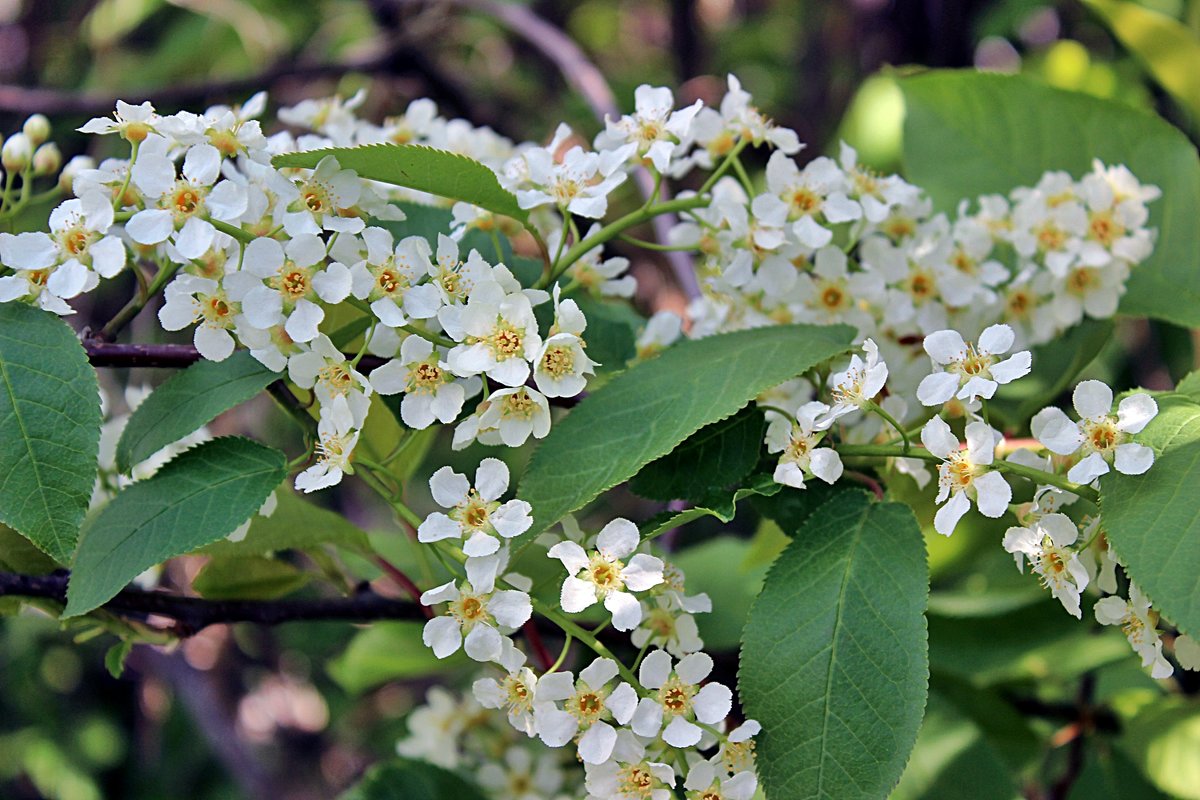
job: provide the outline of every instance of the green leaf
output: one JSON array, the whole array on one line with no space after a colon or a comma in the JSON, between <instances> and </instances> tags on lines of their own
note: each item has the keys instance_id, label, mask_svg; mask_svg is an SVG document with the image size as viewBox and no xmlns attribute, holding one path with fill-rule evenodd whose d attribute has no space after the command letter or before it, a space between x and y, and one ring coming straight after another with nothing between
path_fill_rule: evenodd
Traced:
<instances>
[{"instance_id":1,"label":"green leaf","mask_svg":"<svg viewBox=\"0 0 1200 800\"><path fill-rule=\"evenodd\" d=\"M330 148L275 156L272 161L277 168L299 167L314 168L326 156L335 156L342 169L353 170L361 177L425 192L454 200L470 203L491 212L507 216L522 222L528 220L528 211L520 208L514 195L502 188L494 172L484 165L465 156L420 145L373 144L350 148Z\"/></svg>"},{"instance_id":2,"label":"green leaf","mask_svg":"<svg viewBox=\"0 0 1200 800\"><path fill-rule=\"evenodd\" d=\"M744 631L738 685L747 715L761 721L764 730L757 744L760 772L767 796L781 798L882 798L896 785L915 741L925 705L928 671L924 609L929 584L922 534L909 507L894 503L874 503L861 493L849 493L831 500L794 532L794 540L773 564Z\"/></svg>"},{"instance_id":3,"label":"green leaf","mask_svg":"<svg viewBox=\"0 0 1200 800\"><path fill-rule=\"evenodd\" d=\"M1144 709L1127 725L1121 742L1124 749L1138 765L1145 776L1159 789L1173 796L1187 800L1200 800L1200 759L1196 758L1200 750L1200 702L1173 697L1163 699Z\"/></svg>"},{"instance_id":4,"label":"green leaf","mask_svg":"<svg viewBox=\"0 0 1200 800\"><path fill-rule=\"evenodd\" d=\"M428 242L432 250L436 252L439 234L448 235L454 226L452 210L447 208L406 201L392 203L405 212L406 219L399 221L380 220L377 224L391 232L397 241L410 236L420 236ZM464 259L471 250L476 250L490 263L503 262L517 275L511 243L506 235L497 232L496 240L489 234L477 228L467 230L458 243L460 254ZM497 258L496 241L500 244L499 258ZM537 261L539 275L541 270L541 262Z\"/></svg>"},{"instance_id":5,"label":"green leaf","mask_svg":"<svg viewBox=\"0 0 1200 800\"><path fill-rule=\"evenodd\" d=\"M1093 157L1110 164L1126 164L1141 182L1160 186L1164 195L1150 205L1150 225L1159 229L1154 255L1134 269L1120 308L1127 315L1154 317L1185 326L1200 325L1200 238L1194 235L1195 220L1200 211L1200 159L1185 135L1155 115L1115 102L1051 88L1021 76L986 74L970 71L933 71L900 80L907 107L904 141L907 178L926 189L940 209L952 211L960 200L991 192L1005 193L1018 186L1032 186L1046 170L1066 170L1077 178L1090 171Z\"/></svg>"},{"instance_id":6,"label":"green leaf","mask_svg":"<svg viewBox=\"0 0 1200 800\"><path fill-rule=\"evenodd\" d=\"M763 444L764 416L755 406L749 405L732 416L706 426L688 438L668 454L644 466L630 481L630 490L643 497L663 501L675 499L700 500L713 490L735 484L747 476L757 463Z\"/></svg>"},{"instance_id":7,"label":"green leaf","mask_svg":"<svg viewBox=\"0 0 1200 800\"><path fill-rule=\"evenodd\" d=\"M18 303L0 303L0 522L8 524L61 564L69 563L76 544L78 531L91 497L96 474L101 416L97 378L74 332L55 315Z\"/></svg>"},{"instance_id":8,"label":"green leaf","mask_svg":"<svg viewBox=\"0 0 1200 800\"><path fill-rule=\"evenodd\" d=\"M1121 800L1172 800L1169 796L1158 791L1143 778L1134 764L1120 750L1105 747L1090 749L1079 777L1068 796L1068 800L1096 800L1100 798L1113 798Z\"/></svg>"},{"instance_id":9,"label":"green leaf","mask_svg":"<svg viewBox=\"0 0 1200 800\"><path fill-rule=\"evenodd\" d=\"M203 548L201 552L217 557L230 557L238 555L264 555L290 549L300 550L330 544L361 553L370 553L371 549L366 533L350 522L342 515L315 505L287 488L281 488L276 492L277 506L271 516L255 516L246 537L240 543L222 539Z\"/></svg>"},{"instance_id":10,"label":"green leaf","mask_svg":"<svg viewBox=\"0 0 1200 800\"><path fill-rule=\"evenodd\" d=\"M1159 413L1136 438L1155 451L1156 461L1147 473L1133 477L1113 471L1100 479L1102 513L1109 542L1123 563L1129 576L1153 601L1156 607L1183 632L1200 636L1200 559L1200 495L1196 490L1200 484L1200 404L1188 397L1179 394L1158 396Z\"/></svg>"},{"instance_id":11,"label":"green leaf","mask_svg":"<svg viewBox=\"0 0 1200 800\"><path fill-rule=\"evenodd\" d=\"M328 664L329 675L349 694L357 695L389 681L415 679L443 673L446 669L467 664L466 655L460 651L447 659L439 660L422 641L423 623L414 621L379 622L355 635L343 652Z\"/></svg>"},{"instance_id":12,"label":"green leaf","mask_svg":"<svg viewBox=\"0 0 1200 800\"><path fill-rule=\"evenodd\" d=\"M49 574L59 568L58 563L37 548L28 540L6 526L0 524L0 571L37 575Z\"/></svg>"},{"instance_id":13,"label":"green leaf","mask_svg":"<svg viewBox=\"0 0 1200 800\"><path fill-rule=\"evenodd\" d=\"M720 536L683 549L669 558L670 562L684 572L687 594L707 593L712 601L712 612L696 615L695 620L707 652L734 651L739 645L744 627L767 572L768 564L747 564L752 546L747 540Z\"/></svg>"},{"instance_id":14,"label":"green leaf","mask_svg":"<svg viewBox=\"0 0 1200 800\"><path fill-rule=\"evenodd\" d=\"M1033 368L1029 375L1000 388L994 401L989 404L990 410L999 412L1005 419L1017 424L1023 423L1070 388L1075 383L1078 376L1097 356L1112 337L1114 326L1111 320L1086 319L1081 323L1067 330L1052 342L1032 348Z\"/></svg>"},{"instance_id":15,"label":"green leaf","mask_svg":"<svg viewBox=\"0 0 1200 800\"><path fill-rule=\"evenodd\" d=\"M1180 380L1176 387L1176 392L1189 396L1195 401L1200 402L1200 370L1190 373Z\"/></svg>"},{"instance_id":16,"label":"green leaf","mask_svg":"<svg viewBox=\"0 0 1200 800\"><path fill-rule=\"evenodd\" d=\"M307 585L311 576L286 561L260 556L235 555L211 559L193 579L192 588L201 596L211 599L273 599L285 596Z\"/></svg>"},{"instance_id":17,"label":"green leaf","mask_svg":"<svg viewBox=\"0 0 1200 800\"><path fill-rule=\"evenodd\" d=\"M735 518L738 501L750 497L768 497L778 493L785 487L773 481L772 476L762 475L753 479L745 486L729 492L715 492L693 506L677 512L668 511L653 517L644 524L641 529L643 540L654 538L672 528L677 528L702 517L711 516L727 523Z\"/></svg>"},{"instance_id":18,"label":"green leaf","mask_svg":"<svg viewBox=\"0 0 1200 800\"><path fill-rule=\"evenodd\" d=\"M790 325L742 331L682 342L650 361L639 364L617 375L585 399L553 428L534 453L517 494L532 505L534 520L533 528L514 541L516 550L533 540L542 530L610 488L634 475L641 467L673 450L679 443L704 426L730 416L760 393L849 349L853 331L847 326Z\"/></svg>"},{"instance_id":19,"label":"green leaf","mask_svg":"<svg viewBox=\"0 0 1200 800\"><path fill-rule=\"evenodd\" d=\"M122 676L127 659L133 648L134 642L130 640L122 640L109 648L106 652L104 660L106 669L112 678L118 679Z\"/></svg>"},{"instance_id":20,"label":"green leaf","mask_svg":"<svg viewBox=\"0 0 1200 800\"><path fill-rule=\"evenodd\" d=\"M623 370L628 362L636 355L636 337L646 321L625 301L596 299L586 294L572 295L587 319L587 327L584 334L588 356L598 363L597 372L601 374Z\"/></svg>"},{"instance_id":21,"label":"green leaf","mask_svg":"<svg viewBox=\"0 0 1200 800\"><path fill-rule=\"evenodd\" d=\"M1115 0L1083 0L1084 4L1093 10L1158 83L1193 116L1200 117L1200 40L1193 31L1177 20L1133 2L1119 2Z\"/></svg>"},{"instance_id":22,"label":"green leaf","mask_svg":"<svg viewBox=\"0 0 1200 800\"><path fill-rule=\"evenodd\" d=\"M63 617L79 616L102 605L145 569L226 536L254 514L284 478L286 458L282 452L243 438L227 437L210 440L177 456L151 477L123 490L89 522L83 533L68 588L68 601Z\"/></svg>"},{"instance_id":23,"label":"green leaf","mask_svg":"<svg viewBox=\"0 0 1200 800\"><path fill-rule=\"evenodd\" d=\"M397 758L371 768L360 783L342 795L340 800L487 800L479 789L456 774L426 762Z\"/></svg>"},{"instance_id":24,"label":"green leaf","mask_svg":"<svg viewBox=\"0 0 1200 800\"><path fill-rule=\"evenodd\" d=\"M132 413L118 443L116 454L118 470L126 472L164 447L192 433L222 413L254 397L279 376L262 365L247 351L237 351L226 360L219 362L202 360L174 375L162 384Z\"/></svg>"}]
</instances>

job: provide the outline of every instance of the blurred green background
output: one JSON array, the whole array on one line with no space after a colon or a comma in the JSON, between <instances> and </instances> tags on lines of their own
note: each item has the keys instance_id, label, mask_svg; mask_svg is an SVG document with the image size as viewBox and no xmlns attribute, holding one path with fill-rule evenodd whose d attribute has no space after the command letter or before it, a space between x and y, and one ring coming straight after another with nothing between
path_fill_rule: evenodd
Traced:
<instances>
[{"instance_id":1,"label":"blurred green background","mask_svg":"<svg viewBox=\"0 0 1200 800\"><path fill-rule=\"evenodd\" d=\"M1195 138L1200 99L1200 1L1160 0L1135 3L1022 0L664 0L647 2L415 3L369 0L0 0L0 132L14 132L29 113L46 112L67 157L96 144L69 132L91 116L110 112L114 98L153 99L161 112L243 100L259 88L271 91L273 108L309 97L369 89L364 117L400 113L413 97L433 97L445 114L483 123L514 139L544 140L561 119L588 133L599 127L589 104L554 61L575 44L602 72L623 108L640 82L672 86L680 100L719 100L729 71L735 72L764 109L810 144L801 159L825 151L846 137L875 168L900 170L902 97L888 74L917 66L966 67L1029 74L1052 84L1156 111ZM434 671L413 623L395 623L359 630L341 623L207 629L171 655L137 647L119 680L103 667L109 638L25 612L0 624L0 798L75 800L106 798L322 798L334 796L374 761L392 753L407 711L422 698ZM1200 765L1195 713L1183 733L1163 746L1158 733L1130 723L1163 689L1143 675L1118 632L1098 637L1060 614L1046 613L1037 586L1017 574L991 528L981 524L950 539L931 540L934 587L930 626L934 697L914 758L896 797L962 797L953 775L971 769L1000 798L1020 796L1026 778L1061 771L1055 747L1081 674L1096 669L1096 697L1107 709L1098 729L1123 736L1093 750L1072 798L1163 796L1142 777L1150 761L1184 788ZM732 673L742 618L782 535L740 518L732 525L744 538L702 541L717 528L701 523L680 559L694 589L712 592L718 613L701 630ZM1195 364L1191 333L1164 324L1127 324L1091 370L1097 376L1160 389ZM0 530L0 569L29 570L31 556L17 538ZM387 531L390 521L361 512L351 491L337 500L365 529ZM742 564L739 582L727 578L730 563ZM196 566L184 564L179 583L193 579ZM1046 644L1031 652L1022 645L1033 635ZM459 470L473 462L469 454L451 460ZM0 612L12 613L17 605L0 599Z\"/></svg>"}]
</instances>

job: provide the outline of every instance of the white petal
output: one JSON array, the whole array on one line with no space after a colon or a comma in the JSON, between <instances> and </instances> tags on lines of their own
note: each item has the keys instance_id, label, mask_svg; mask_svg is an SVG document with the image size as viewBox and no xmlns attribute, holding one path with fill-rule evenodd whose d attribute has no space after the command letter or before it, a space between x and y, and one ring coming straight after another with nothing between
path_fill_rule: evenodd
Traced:
<instances>
[{"instance_id":1,"label":"white petal","mask_svg":"<svg viewBox=\"0 0 1200 800\"><path fill-rule=\"evenodd\" d=\"M478 624L465 636L464 649L469 657L476 661L485 662L496 660L502 653L502 637L496 629L486 624Z\"/></svg>"},{"instance_id":2,"label":"white petal","mask_svg":"<svg viewBox=\"0 0 1200 800\"><path fill-rule=\"evenodd\" d=\"M1013 345L1015 338L1014 330L1006 324L995 324L985 329L980 335L978 342L979 352L987 354L996 355L1008 352Z\"/></svg>"},{"instance_id":3,"label":"white petal","mask_svg":"<svg viewBox=\"0 0 1200 800\"><path fill-rule=\"evenodd\" d=\"M705 653L694 653L681 659L676 668L676 675L688 685L696 685L708 677L714 666L713 658Z\"/></svg>"},{"instance_id":4,"label":"white petal","mask_svg":"<svg viewBox=\"0 0 1200 800\"><path fill-rule=\"evenodd\" d=\"M496 592L488 603L488 610L499 624L508 628L516 628L525 624L531 617L531 601L529 595L524 592L512 590L502 590Z\"/></svg>"},{"instance_id":5,"label":"white petal","mask_svg":"<svg viewBox=\"0 0 1200 800\"><path fill-rule=\"evenodd\" d=\"M507 490L510 479L509 469L503 461L493 458L485 458L480 463L475 476L475 488L483 500L490 502L499 498Z\"/></svg>"},{"instance_id":6,"label":"white petal","mask_svg":"<svg viewBox=\"0 0 1200 800\"><path fill-rule=\"evenodd\" d=\"M980 513L991 518L998 518L1004 514L1012 498L1011 488L1001 474L992 470L974 479L973 484L977 491L977 503Z\"/></svg>"},{"instance_id":7,"label":"white petal","mask_svg":"<svg viewBox=\"0 0 1200 800\"><path fill-rule=\"evenodd\" d=\"M995 381L1001 384L1007 384L1028 374L1031 370L1032 357L1030 351L1020 351L1009 358L990 367L990 371Z\"/></svg>"},{"instance_id":8,"label":"white petal","mask_svg":"<svg viewBox=\"0 0 1200 800\"><path fill-rule=\"evenodd\" d=\"M612 613L613 627L621 631L630 631L637 627L642 618L642 611L640 603L629 593L617 591L613 591L605 596L604 603L605 607Z\"/></svg>"},{"instance_id":9,"label":"white petal","mask_svg":"<svg viewBox=\"0 0 1200 800\"><path fill-rule=\"evenodd\" d=\"M445 658L457 651L461 645L462 641L461 631L458 623L453 617L445 616L438 616L426 623L423 632L423 642L432 649L436 657L440 659Z\"/></svg>"},{"instance_id":10,"label":"white petal","mask_svg":"<svg viewBox=\"0 0 1200 800\"><path fill-rule=\"evenodd\" d=\"M950 497L949 501L936 512L934 522L936 531L942 535L949 536L953 533L954 529L961 518L970 508L970 503L964 492L959 492Z\"/></svg>"},{"instance_id":11,"label":"white petal","mask_svg":"<svg viewBox=\"0 0 1200 800\"><path fill-rule=\"evenodd\" d=\"M1137 443L1127 443L1118 446L1115 451L1114 467L1118 472L1128 475L1139 475L1144 473L1154 464L1154 453L1151 448Z\"/></svg>"},{"instance_id":12,"label":"white petal","mask_svg":"<svg viewBox=\"0 0 1200 800\"><path fill-rule=\"evenodd\" d=\"M126 224L125 228L130 237L139 244L148 245L158 244L166 240L174 230L174 223L171 213L165 210L157 209L149 209L136 213Z\"/></svg>"},{"instance_id":13,"label":"white petal","mask_svg":"<svg viewBox=\"0 0 1200 800\"><path fill-rule=\"evenodd\" d=\"M567 713L554 708L548 707L535 710L535 723L539 737L548 747L561 747L571 740L578 728L578 723L574 717Z\"/></svg>"},{"instance_id":14,"label":"white petal","mask_svg":"<svg viewBox=\"0 0 1200 800\"><path fill-rule=\"evenodd\" d=\"M445 466L435 472L430 479L430 487L433 498L438 504L445 508L453 508L466 500L470 489L470 484L466 476L455 472L452 468Z\"/></svg>"},{"instance_id":15,"label":"white petal","mask_svg":"<svg viewBox=\"0 0 1200 800\"><path fill-rule=\"evenodd\" d=\"M644 591L663 582L664 563L659 558L645 554L636 554L629 562L622 571L622 576L627 588L633 591Z\"/></svg>"},{"instance_id":16,"label":"white petal","mask_svg":"<svg viewBox=\"0 0 1200 800\"><path fill-rule=\"evenodd\" d=\"M569 573L573 575L588 565L589 559L586 552L578 543L571 541L563 541L551 547L547 553L548 557L555 558L561 561Z\"/></svg>"},{"instance_id":17,"label":"white petal","mask_svg":"<svg viewBox=\"0 0 1200 800\"><path fill-rule=\"evenodd\" d=\"M1031 430L1035 438L1051 452L1061 455L1070 455L1078 450L1083 441L1083 436L1078 425L1059 409L1054 407L1047 407L1035 415L1031 421Z\"/></svg>"},{"instance_id":18,"label":"white petal","mask_svg":"<svg viewBox=\"0 0 1200 800\"><path fill-rule=\"evenodd\" d=\"M637 526L628 520L621 518L616 518L603 527L598 535L596 543L598 549L604 554L614 558L621 559L633 552L641 540Z\"/></svg>"},{"instance_id":19,"label":"white petal","mask_svg":"<svg viewBox=\"0 0 1200 800\"><path fill-rule=\"evenodd\" d=\"M595 659L579 673L579 679L589 687L595 689L603 686L616 677L619 672L618 666L613 659L601 657Z\"/></svg>"},{"instance_id":20,"label":"white petal","mask_svg":"<svg viewBox=\"0 0 1200 800\"><path fill-rule=\"evenodd\" d=\"M966 345L960 333L953 330L941 330L930 334L924 338L924 349L938 364L947 365L962 359L966 353Z\"/></svg>"},{"instance_id":21,"label":"white petal","mask_svg":"<svg viewBox=\"0 0 1200 800\"><path fill-rule=\"evenodd\" d=\"M448 516L440 512L433 512L418 526L418 542L428 543L451 538L460 538L463 532L461 526Z\"/></svg>"},{"instance_id":22,"label":"white petal","mask_svg":"<svg viewBox=\"0 0 1200 800\"><path fill-rule=\"evenodd\" d=\"M305 299L300 299L285 323L285 331L296 342L309 342L316 338L319 332L318 327L325 315L324 310L319 306Z\"/></svg>"},{"instance_id":23,"label":"white petal","mask_svg":"<svg viewBox=\"0 0 1200 800\"><path fill-rule=\"evenodd\" d=\"M214 361L222 361L232 354L235 344L233 338L228 331L222 328L202 324L196 328L193 340L197 349L204 358Z\"/></svg>"},{"instance_id":24,"label":"white petal","mask_svg":"<svg viewBox=\"0 0 1200 800\"><path fill-rule=\"evenodd\" d=\"M659 689L664 685L670 676L672 663L671 657L665 650L655 649L645 656L639 669L639 681L648 689ZM695 683L693 680L688 683ZM709 668L711 672L711 662Z\"/></svg>"},{"instance_id":25,"label":"white petal","mask_svg":"<svg viewBox=\"0 0 1200 800\"><path fill-rule=\"evenodd\" d=\"M640 736L649 737L657 736L662 727L663 715L663 710L661 705L651 698L642 698L639 702L630 724L633 731Z\"/></svg>"},{"instance_id":26,"label":"white petal","mask_svg":"<svg viewBox=\"0 0 1200 800\"><path fill-rule=\"evenodd\" d=\"M1076 464L1069 470L1067 476L1069 480L1082 484L1087 484L1110 471L1109 466L1100 453L1092 453Z\"/></svg>"},{"instance_id":27,"label":"white petal","mask_svg":"<svg viewBox=\"0 0 1200 800\"><path fill-rule=\"evenodd\" d=\"M712 725L719 723L728 715L732 707L732 690L723 684L714 682L704 685L693 699L693 705L697 719L701 722Z\"/></svg>"},{"instance_id":28,"label":"white petal","mask_svg":"<svg viewBox=\"0 0 1200 800\"><path fill-rule=\"evenodd\" d=\"M947 423L939 417L935 416L929 420L921 430L921 441L930 452L944 459L959 448L959 442Z\"/></svg>"},{"instance_id":29,"label":"white petal","mask_svg":"<svg viewBox=\"0 0 1200 800\"><path fill-rule=\"evenodd\" d=\"M928 407L940 405L950 400L954 395L959 385L958 375L946 372L935 372L923 378L917 388L917 397L922 404Z\"/></svg>"},{"instance_id":30,"label":"white petal","mask_svg":"<svg viewBox=\"0 0 1200 800\"><path fill-rule=\"evenodd\" d=\"M560 601L562 609L569 613L578 613L594 604L597 598L594 584L574 577L566 577L561 590Z\"/></svg>"},{"instance_id":31,"label":"white petal","mask_svg":"<svg viewBox=\"0 0 1200 800\"><path fill-rule=\"evenodd\" d=\"M216 231L210 222L198 217L191 217L187 221L175 239L175 245L180 255L187 259L199 259L211 248L216 237Z\"/></svg>"},{"instance_id":32,"label":"white petal","mask_svg":"<svg viewBox=\"0 0 1200 800\"><path fill-rule=\"evenodd\" d=\"M1073 395L1074 407L1082 418L1097 418L1106 416L1111 411L1113 396L1111 388L1099 380L1088 380L1080 383L1076 386Z\"/></svg>"},{"instance_id":33,"label":"white petal","mask_svg":"<svg viewBox=\"0 0 1200 800\"><path fill-rule=\"evenodd\" d=\"M473 533L463 545L463 552L469 557L482 557L490 555L498 551L500 545L499 540L482 530Z\"/></svg>"},{"instance_id":34,"label":"white petal","mask_svg":"<svg viewBox=\"0 0 1200 800\"><path fill-rule=\"evenodd\" d=\"M682 717L677 716L671 720L662 734L663 741L674 747L687 748L694 746L699 742L702 736L702 729Z\"/></svg>"},{"instance_id":35,"label":"white petal","mask_svg":"<svg viewBox=\"0 0 1200 800\"><path fill-rule=\"evenodd\" d=\"M617 687L606 699L606 705L613 715L615 721L620 725L628 724L637 708L638 698L637 692L628 683L622 682Z\"/></svg>"},{"instance_id":36,"label":"white petal","mask_svg":"<svg viewBox=\"0 0 1200 800\"><path fill-rule=\"evenodd\" d=\"M499 535L505 538L512 538L528 530L532 526L531 506L527 501L513 499L503 504L490 515L490 520Z\"/></svg>"},{"instance_id":37,"label":"white petal","mask_svg":"<svg viewBox=\"0 0 1200 800\"><path fill-rule=\"evenodd\" d=\"M313 289L323 301L333 304L340 303L349 296L352 280L349 268L339 262L333 262L325 269L316 273L312 280Z\"/></svg>"},{"instance_id":38,"label":"white petal","mask_svg":"<svg viewBox=\"0 0 1200 800\"><path fill-rule=\"evenodd\" d=\"M1125 432L1135 434L1141 432L1149 421L1157 415L1158 410L1156 402L1148 395L1140 393L1127 396L1120 402L1118 413L1118 429Z\"/></svg>"},{"instance_id":39,"label":"white petal","mask_svg":"<svg viewBox=\"0 0 1200 800\"><path fill-rule=\"evenodd\" d=\"M617 733L611 726L603 722L595 722L581 737L578 746L579 757L587 764L601 764L609 759L617 740Z\"/></svg>"},{"instance_id":40,"label":"white petal","mask_svg":"<svg viewBox=\"0 0 1200 800\"><path fill-rule=\"evenodd\" d=\"M811 452L810 468L814 475L829 484L835 483L843 474L843 465L837 452L830 448L821 447Z\"/></svg>"}]
</instances>

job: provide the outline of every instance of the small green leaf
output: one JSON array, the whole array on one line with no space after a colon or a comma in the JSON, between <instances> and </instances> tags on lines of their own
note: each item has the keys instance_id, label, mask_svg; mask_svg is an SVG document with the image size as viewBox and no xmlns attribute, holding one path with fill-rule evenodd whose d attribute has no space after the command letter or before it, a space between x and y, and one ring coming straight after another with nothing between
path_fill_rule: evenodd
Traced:
<instances>
[{"instance_id":1,"label":"small green leaf","mask_svg":"<svg viewBox=\"0 0 1200 800\"><path fill-rule=\"evenodd\" d=\"M1195 371L1190 373L1180 380L1175 391L1182 394L1190 396L1195 402L1200 402L1200 371Z\"/></svg>"},{"instance_id":2,"label":"small green leaf","mask_svg":"<svg viewBox=\"0 0 1200 800\"><path fill-rule=\"evenodd\" d=\"M712 516L726 523L732 521L736 513L737 503L748 497L766 497L777 494L784 488L769 476L763 475L754 478L745 486L732 491L714 492L691 507L676 512L668 511L654 516L642 526L642 540L650 539L660 535L670 529L680 527L694 520L707 516Z\"/></svg>"},{"instance_id":3,"label":"small green leaf","mask_svg":"<svg viewBox=\"0 0 1200 800\"><path fill-rule=\"evenodd\" d=\"M439 660L422 641L423 623L412 621L379 622L356 634L344 651L328 664L329 675L349 694L357 695L389 681L421 678L444 672L447 668L461 666L469 662L461 651L444 660Z\"/></svg>"},{"instance_id":4,"label":"small green leaf","mask_svg":"<svg viewBox=\"0 0 1200 800\"><path fill-rule=\"evenodd\" d=\"M127 659L133 648L134 644L131 640L122 640L109 648L106 652L104 660L106 669L114 679L119 679L122 675L124 671Z\"/></svg>"},{"instance_id":5,"label":"small green leaf","mask_svg":"<svg viewBox=\"0 0 1200 800\"><path fill-rule=\"evenodd\" d=\"M513 542L518 550L533 540L540 531L592 500L602 492L634 475L642 466L669 453L681 442L704 426L730 416L758 394L849 349L854 330L846 326L788 325L722 334L676 344L657 357L618 374L586 398L554 427L533 454L517 495L531 504L535 521L531 529Z\"/></svg>"},{"instance_id":6,"label":"small green leaf","mask_svg":"<svg viewBox=\"0 0 1200 800\"><path fill-rule=\"evenodd\" d=\"M1104 22L1118 39L1146 69L1161 86L1194 117L1200 117L1200 40L1194 32L1178 20L1134 2L1119 2L1115 0L1083 0Z\"/></svg>"},{"instance_id":7,"label":"small green leaf","mask_svg":"<svg viewBox=\"0 0 1200 800\"><path fill-rule=\"evenodd\" d=\"M1153 255L1133 270L1119 308L1129 316L1149 316L1190 327L1200 325L1200 237L1195 237L1195 220L1200 212L1200 160L1188 137L1156 115L1116 102L1052 88L1025 77L939 69L898 81L905 95L904 158L907 178L928 191L938 209L952 211L962 199L1034 185L1046 170L1065 170L1077 179L1091 170L1092 159L1127 165L1140 182L1159 186L1163 196L1149 205L1150 225L1158 229Z\"/></svg>"},{"instance_id":8,"label":"small green leaf","mask_svg":"<svg viewBox=\"0 0 1200 800\"><path fill-rule=\"evenodd\" d=\"M28 540L6 526L0 524L0 571L37 575L49 574L59 568L59 564L36 547Z\"/></svg>"},{"instance_id":9,"label":"small green leaf","mask_svg":"<svg viewBox=\"0 0 1200 800\"><path fill-rule=\"evenodd\" d=\"M756 464L763 446L764 418L762 412L751 404L732 416L706 426L689 437L670 453L644 466L630 481L630 490L643 497L663 501L675 499L700 500L713 490L735 484L747 476Z\"/></svg>"},{"instance_id":10,"label":"small green leaf","mask_svg":"<svg viewBox=\"0 0 1200 800\"><path fill-rule=\"evenodd\" d=\"M247 555L212 558L193 579L192 588L201 596L211 599L273 599L285 596L307 585L311 576L289 563L270 557Z\"/></svg>"},{"instance_id":11,"label":"small green leaf","mask_svg":"<svg viewBox=\"0 0 1200 800\"><path fill-rule=\"evenodd\" d=\"M485 795L475 786L456 774L426 762L397 758L375 766L370 769L359 784L342 795L340 800L486 800Z\"/></svg>"},{"instance_id":12,"label":"small green leaf","mask_svg":"<svg viewBox=\"0 0 1200 800\"><path fill-rule=\"evenodd\" d=\"M58 316L18 303L0 303L0 521L12 527L61 564L68 564L76 545L78 530L91 498L96 474L101 416L97 378L75 334Z\"/></svg>"},{"instance_id":13,"label":"small green leaf","mask_svg":"<svg viewBox=\"0 0 1200 800\"><path fill-rule=\"evenodd\" d=\"M373 144L350 148L330 148L275 156L272 163L278 168L315 168L323 158L334 155L342 169L354 170L361 178L387 183L473 204L488 211L510 217L523 222L528 219L528 211L520 208L514 195L502 188L494 172L486 166L463 155L419 145Z\"/></svg>"},{"instance_id":14,"label":"small green leaf","mask_svg":"<svg viewBox=\"0 0 1200 800\"><path fill-rule=\"evenodd\" d=\"M1184 394L1158 395L1159 412L1136 439L1155 450L1155 464L1144 475L1130 476L1114 471L1100 478L1101 504L1106 534L1131 579L1142 588L1158 608L1176 627L1194 636L1200 635L1200 564L1200 494L1195 490L1200 484L1200 404Z\"/></svg>"},{"instance_id":15,"label":"small green leaf","mask_svg":"<svg viewBox=\"0 0 1200 800\"><path fill-rule=\"evenodd\" d=\"M290 549L299 550L330 544L360 553L370 553L371 549L366 533L349 521L345 516L320 507L306 500L288 488L282 487L276 491L277 506L271 516L255 516L245 539L237 543L222 539L204 547L201 552L216 557L229 558L239 555L265 555Z\"/></svg>"},{"instance_id":16,"label":"small green leaf","mask_svg":"<svg viewBox=\"0 0 1200 800\"><path fill-rule=\"evenodd\" d=\"M764 729L757 744L760 773L767 796L781 798L884 798L897 783L916 738L925 705L928 671L924 606L928 591L928 575L923 538L910 508L897 503L875 503L858 492L839 496L813 514L793 535L793 541L773 564L744 629L738 685L747 715L760 721Z\"/></svg>"},{"instance_id":17,"label":"small green leaf","mask_svg":"<svg viewBox=\"0 0 1200 800\"><path fill-rule=\"evenodd\" d=\"M192 433L222 413L254 397L280 376L265 367L246 351L238 351L222 362L202 360L174 375L158 387L131 415L117 445L117 466L120 471L126 472L164 447Z\"/></svg>"},{"instance_id":18,"label":"small green leaf","mask_svg":"<svg viewBox=\"0 0 1200 800\"><path fill-rule=\"evenodd\" d=\"M208 441L177 456L151 477L123 490L89 522L83 533L73 566L64 618L81 615L105 603L141 572L170 558L187 553L226 536L254 514L284 478L286 458L282 452L246 439L226 437Z\"/></svg>"}]
</instances>

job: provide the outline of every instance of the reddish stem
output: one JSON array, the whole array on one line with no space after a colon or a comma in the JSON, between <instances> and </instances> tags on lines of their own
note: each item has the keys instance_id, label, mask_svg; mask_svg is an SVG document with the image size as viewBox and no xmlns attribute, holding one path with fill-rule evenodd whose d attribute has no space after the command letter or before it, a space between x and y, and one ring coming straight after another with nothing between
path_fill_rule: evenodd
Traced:
<instances>
[{"instance_id":1,"label":"reddish stem","mask_svg":"<svg viewBox=\"0 0 1200 800\"><path fill-rule=\"evenodd\" d=\"M404 572L381 556L377 555L374 559L377 565L381 567L391 580L407 593L414 601L418 603L422 612L428 620L433 618L433 612L431 608L422 604L420 598L422 593L413 580Z\"/></svg>"}]
</instances>

